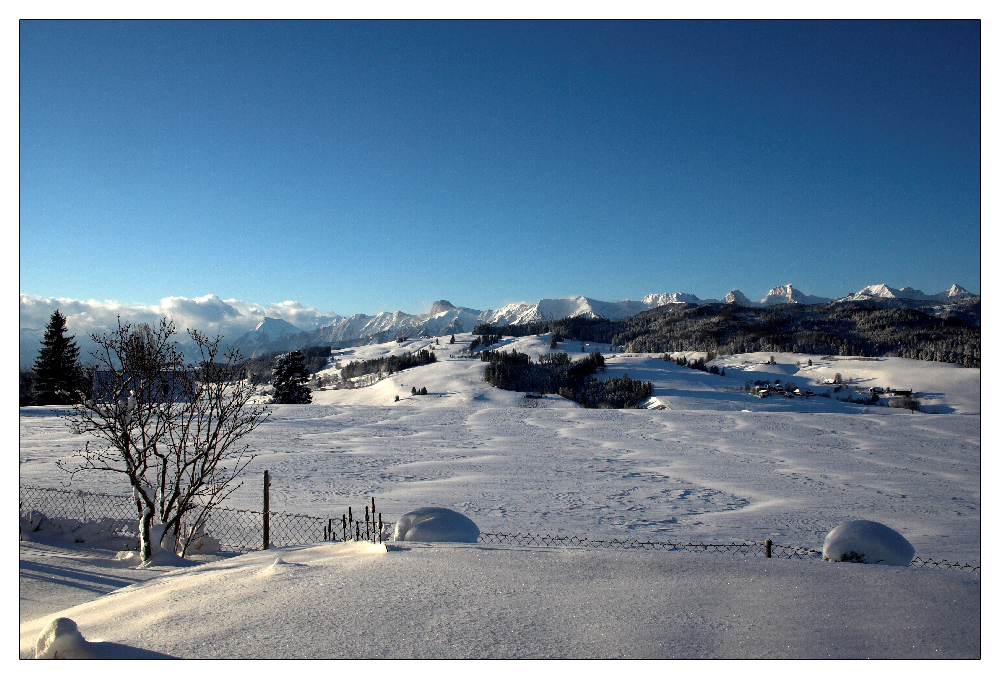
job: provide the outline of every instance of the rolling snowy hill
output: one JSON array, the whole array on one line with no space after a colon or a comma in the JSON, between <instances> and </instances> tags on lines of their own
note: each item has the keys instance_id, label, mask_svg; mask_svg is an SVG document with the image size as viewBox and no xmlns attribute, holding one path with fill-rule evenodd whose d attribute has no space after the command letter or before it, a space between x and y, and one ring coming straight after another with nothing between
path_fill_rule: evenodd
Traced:
<instances>
[{"instance_id":1,"label":"rolling snowy hill","mask_svg":"<svg viewBox=\"0 0 1000 679\"><path fill-rule=\"evenodd\" d=\"M469 353L471 333L458 333L455 344L429 338L351 347L334 358L340 363L432 348L439 359L354 389L317 389L309 405L272 405L272 417L247 440L256 457L229 503L233 508L260 510L260 476L269 469L272 511L326 517L376 498L388 521L420 506L441 506L461 512L485 532L722 544L752 540L819 550L832 527L857 519L880 521L901 533L923 557L978 564L982 561L980 370L901 358L871 359L775 353L732 355L713 360L724 376L685 368L652 354L613 354L606 345L565 341L558 347L575 359L595 350L607 353L605 377L628 375L655 385L646 409L590 410L553 394L535 400L482 382L484 363ZM42 543L22 543L21 657L32 657L39 633L57 615L72 618L97 657L288 658L632 657L637 658L964 658L981 656L979 573L722 554L559 547L398 543L383 546L323 543L278 549L133 578L127 561L73 542L46 548L45 533L26 535ZM22 484L49 485L60 474L56 464L82 445L53 407L20 409L19 475ZM916 391L926 413L850 403L838 399L887 386ZM756 398L744 391L746 382L781 380L814 390L816 396ZM112 474L74 476L71 489L125 494L128 484ZM549 352L549 335L502 339L495 348L536 356ZM827 384L839 373L846 386ZM135 582L92 601L99 593Z\"/></svg>"}]
</instances>

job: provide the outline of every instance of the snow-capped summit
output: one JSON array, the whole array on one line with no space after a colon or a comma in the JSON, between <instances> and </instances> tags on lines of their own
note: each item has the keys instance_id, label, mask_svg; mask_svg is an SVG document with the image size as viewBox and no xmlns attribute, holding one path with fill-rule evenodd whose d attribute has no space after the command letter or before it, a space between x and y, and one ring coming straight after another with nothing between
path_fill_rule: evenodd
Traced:
<instances>
[{"instance_id":1,"label":"snow-capped summit","mask_svg":"<svg viewBox=\"0 0 1000 679\"><path fill-rule=\"evenodd\" d=\"M437 300L432 305L429 313L432 317L441 313L457 309L453 304L446 300Z\"/></svg>"},{"instance_id":2,"label":"snow-capped summit","mask_svg":"<svg viewBox=\"0 0 1000 679\"><path fill-rule=\"evenodd\" d=\"M959 297L965 297L974 296L973 294L957 284L953 284L949 290L938 295L936 297L940 299L949 299Z\"/></svg>"},{"instance_id":3,"label":"snow-capped summit","mask_svg":"<svg viewBox=\"0 0 1000 679\"><path fill-rule=\"evenodd\" d=\"M701 304L711 302L715 300L702 300L695 295L681 292L669 293L650 294L643 297L642 302L648 305L648 308L654 308L668 304L686 303Z\"/></svg>"},{"instance_id":4,"label":"snow-capped summit","mask_svg":"<svg viewBox=\"0 0 1000 679\"><path fill-rule=\"evenodd\" d=\"M483 323L490 323L494 325L520 324L573 317L590 318L604 318L614 320L630 316L652 308L644 302L625 300L617 302L606 302L582 296L575 296L567 298L542 299L533 305L523 302L509 304L497 310L488 310L481 313L479 319Z\"/></svg>"},{"instance_id":5,"label":"snow-capped summit","mask_svg":"<svg viewBox=\"0 0 1000 679\"><path fill-rule=\"evenodd\" d=\"M789 304L819 304L833 301L827 298L817 296L807 295L792 287L789 283L788 285L775 287L770 290L767 296L759 302L764 305Z\"/></svg>"},{"instance_id":6,"label":"snow-capped summit","mask_svg":"<svg viewBox=\"0 0 1000 679\"><path fill-rule=\"evenodd\" d=\"M251 341L260 342L265 342L274 340L287 335L295 334L301 332L299 328L292 324L284 320L265 316L263 320L249 333L245 337Z\"/></svg>"},{"instance_id":7,"label":"snow-capped summit","mask_svg":"<svg viewBox=\"0 0 1000 679\"><path fill-rule=\"evenodd\" d=\"M724 297L724 301L728 304L733 304L739 306L744 306L749 307L754 306L758 306L758 304L748 299L742 292L737 289L733 289Z\"/></svg>"}]
</instances>

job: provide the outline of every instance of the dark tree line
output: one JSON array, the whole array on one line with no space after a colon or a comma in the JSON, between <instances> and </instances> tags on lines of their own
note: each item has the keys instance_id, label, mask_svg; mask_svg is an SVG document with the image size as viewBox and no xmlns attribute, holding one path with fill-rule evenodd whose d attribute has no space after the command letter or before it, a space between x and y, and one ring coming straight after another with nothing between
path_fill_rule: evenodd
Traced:
<instances>
[{"instance_id":1,"label":"dark tree line","mask_svg":"<svg viewBox=\"0 0 1000 679\"><path fill-rule=\"evenodd\" d=\"M352 361L341 369L341 376L345 379L358 377L363 375L376 373L391 374L414 367L436 362L437 358L434 352L423 349L416 353L407 353L400 355L395 355L360 361Z\"/></svg>"},{"instance_id":2,"label":"dark tree line","mask_svg":"<svg viewBox=\"0 0 1000 679\"><path fill-rule=\"evenodd\" d=\"M521 336L554 332L571 339L625 346L625 351L657 353L688 351L703 351L724 354L760 352L790 352L828 355L895 356L960 364L969 367L980 367L980 336L978 302L966 303L961 312L935 316L930 308L889 307L866 302L815 305L787 305L759 308L740 307L726 304L680 304L661 307L621 320L574 318L512 326L477 325L474 332Z\"/></svg>"},{"instance_id":3,"label":"dark tree line","mask_svg":"<svg viewBox=\"0 0 1000 679\"><path fill-rule=\"evenodd\" d=\"M577 361L571 361L565 352L550 353L541 356L538 363L532 362L528 355L515 352L485 350L481 355L481 360L488 363L484 371L484 380L498 388L515 391L546 393L556 393L590 408L624 408L635 407L652 395L652 383L644 383L627 377L599 379L590 376L605 367L604 357L596 351Z\"/></svg>"},{"instance_id":4,"label":"dark tree line","mask_svg":"<svg viewBox=\"0 0 1000 679\"><path fill-rule=\"evenodd\" d=\"M502 337L502 334L496 334L484 333L479 337L475 337L471 342L469 348L470 352L475 351L479 346L489 347L499 342Z\"/></svg>"},{"instance_id":5,"label":"dark tree line","mask_svg":"<svg viewBox=\"0 0 1000 679\"><path fill-rule=\"evenodd\" d=\"M241 365L242 374L249 375L252 382L258 384L271 382L274 376L273 369L278 358L289 352L270 352L245 359ZM310 346L297 350L302 357L305 367L309 374L314 374L326 368L333 350L330 346Z\"/></svg>"},{"instance_id":6,"label":"dark tree line","mask_svg":"<svg viewBox=\"0 0 1000 679\"><path fill-rule=\"evenodd\" d=\"M612 377L605 379L587 379L580 388L571 391L567 388L560 389L559 394L575 401L588 408L635 408L652 396L653 386L651 382L643 382L629 378L627 374L622 377Z\"/></svg>"}]
</instances>

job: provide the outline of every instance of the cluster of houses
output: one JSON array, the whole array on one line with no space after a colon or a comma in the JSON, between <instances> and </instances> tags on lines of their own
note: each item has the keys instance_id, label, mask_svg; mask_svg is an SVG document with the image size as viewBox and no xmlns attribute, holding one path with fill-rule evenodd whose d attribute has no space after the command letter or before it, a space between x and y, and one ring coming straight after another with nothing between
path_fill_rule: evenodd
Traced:
<instances>
[{"instance_id":1,"label":"cluster of houses","mask_svg":"<svg viewBox=\"0 0 1000 679\"><path fill-rule=\"evenodd\" d=\"M791 398L798 397L809 397L817 395L811 390L798 388L791 381L782 386L781 379L775 379L773 383L762 383L747 387L751 395L760 398L765 398L771 396L783 396ZM876 387L871 387L867 389L861 388L855 389L859 393L866 393L874 399L878 397L917 397L913 390Z\"/></svg>"},{"instance_id":2,"label":"cluster of houses","mask_svg":"<svg viewBox=\"0 0 1000 679\"><path fill-rule=\"evenodd\" d=\"M901 397L905 396L910 397L916 397L917 395L912 390L906 389L895 389L888 387L884 388L878 387L872 387L868 389L860 388L856 390L859 393L867 393L871 396Z\"/></svg>"},{"instance_id":3,"label":"cluster of houses","mask_svg":"<svg viewBox=\"0 0 1000 679\"><path fill-rule=\"evenodd\" d=\"M764 383L752 386L750 390L750 394L759 398L765 398L773 395L778 396L783 396L791 398L798 397L808 397L816 395L810 389L800 389L790 382L782 386L780 379L775 379L773 383Z\"/></svg>"}]
</instances>

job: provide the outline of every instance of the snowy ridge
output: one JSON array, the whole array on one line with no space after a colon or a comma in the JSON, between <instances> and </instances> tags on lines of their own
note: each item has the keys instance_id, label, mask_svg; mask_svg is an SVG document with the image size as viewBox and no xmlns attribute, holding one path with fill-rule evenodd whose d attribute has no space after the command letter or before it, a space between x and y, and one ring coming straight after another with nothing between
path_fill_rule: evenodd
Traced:
<instances>
[{"instance_id":1,"label":"snowy ridge","mask_svg":"<svg viewBox=\"0 0 1000 679\"><path fill-rule=\"evenodd\" d=\"M702 299L688 292L650 293L639 300L604 301L582 296L540 299L537 303L517 302L484 311L457 306L444 299L433 303L427 314L411 314L401 311L379 313L374 315L360 314L342 317L314 331L292 334L292 324L268 318L253 332L242 337L236 344L244 349L271 350L289 350L297 346L354 342L380 343L402 337L438 336L472 331L477 324L490 324L494 326L515 325L571 318L600 318L610 320L620 320L648 310L674 304L720 304L718 299ZM936 296L928 296L910 287L898 289L883 285L873 285L838 301L890 300L945 301L973 295L957 284ZM828 303L832 299L806 294L789 284L773 287L760 302L751 301L739 290L731 290L724 298L724 303L750 307L762 307L781 304L799 304L806 305ZM262 339L265 334L270 335L270 346Z\"/></svg>"},{"instance_id":2,"label":"snowy ridge","mask_svg":"<svg viewBox=\"0 0 1000 679\"><path fill-rule=\"evenodd\" d=\"M910 287L906 287L899 289L883 284L869 286L837 301L867 301L875 299L901 299L923 301L932 301L936 300L943 301L958 298L971 297L975 295L954 283L948 290L934 295L927 295L921 291Z\"/></svg>"},{"instance_id":3,"label":"snowy ridge","mask_svg":"<svg viewBox=\"0 0 1000 679\"><path fill-rule=\"evenodd\" d=\"M485 311L457 306L446 300L435 301L427 314L412 314L401 311L346 316L321 314L290 300L264 308L232 300L224 301L211 294L194 300L171 298L159 306L122 314L127 320L153 322L163 314L174 319L180 327L192 327L228 339L247 356L276 351L288 351L311 345L384 342L401 337L438 336L472 331L477 324L514 325L576 317L618 320L667 305L722 303L683 292L646 294L641 300L604 301L582 296L540 300L534 304L521 301ZM20 303L19 364L25 369L34 363L46 319L56 307L75 310L67 318L83 357L96 348L89 338L90 333L102 334L112 328L114 315L100 316L101 307L69 300L44 300L22 294ZM885 305L944 303L933 312L938 315L962 314L962 309L949 308L952 303L979 296L956 284L936 295L928 295L911 287L893 288L884 284L870 285L835 302L871 301ZM728 304L749 307L760 307L777 304L814 304L831 302L828 298L806 294L789 284L772 288L766 296L756 303L734 288L721 300ZM181 336L182 349L194 350ZM978 310L968 322L978 324ZM270 311L260 321L262 311Z\"/></svg>"},{"instance_id":4,"label":"snowy ridge","mask_svg":"<svg viewBox=\"0 0 1000 679\"><path fill-rule=\"evenodd\" d=\"M655 308L667 304L690 303L695 304L718 303L718 300L701 300L696 296L691 294L680 292L674 293L663 293L646 295L641 302L648 305L648 308Z\"/></svg>"}]
</instances>

